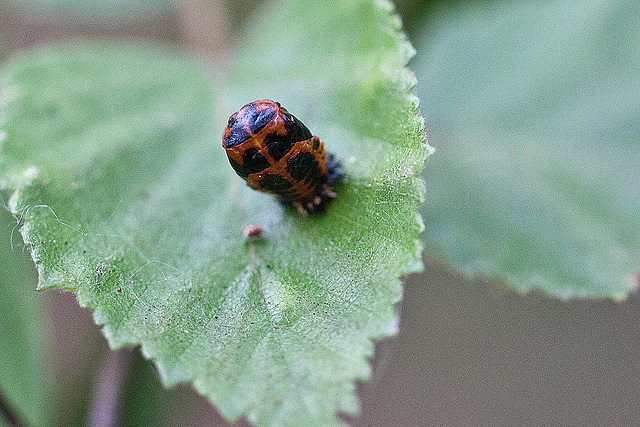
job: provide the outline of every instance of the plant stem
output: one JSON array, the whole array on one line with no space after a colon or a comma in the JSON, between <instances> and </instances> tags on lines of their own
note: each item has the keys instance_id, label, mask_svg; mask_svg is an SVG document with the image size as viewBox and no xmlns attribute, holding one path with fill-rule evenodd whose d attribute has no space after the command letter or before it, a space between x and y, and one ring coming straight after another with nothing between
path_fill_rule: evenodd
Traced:
<instances>
[{"instance_id":1,"label":"plant stem","mask_svg":"<svg viewBox=\"0 0 640 427\"><path fill-rule=\"evenodd\" d=\"M129 349L114 351L109 351L106 356L96 387L88 424L90 427L115 427L119 425L121 413L121 399L123 388L130 362L131 350Z\"/></svg>"}]
</instances>

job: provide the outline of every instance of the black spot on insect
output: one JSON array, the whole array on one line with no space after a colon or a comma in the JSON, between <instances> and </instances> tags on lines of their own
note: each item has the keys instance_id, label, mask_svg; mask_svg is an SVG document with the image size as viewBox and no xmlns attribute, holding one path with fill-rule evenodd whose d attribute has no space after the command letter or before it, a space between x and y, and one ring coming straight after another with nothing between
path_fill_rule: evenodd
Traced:
<instances>
[{"instance_id":1,"label":"black spot on insect","mask_svg":"<svg viewBox=\"0 0 640 427\"><path fill-rule=\"evenodd\" d=\"M237 174L244 179L247 179L249 173L243 165L238 164L235 160L230 157L228 159L230 164Z\"/></svg>"},{"instance_id":2,"label":"black spot on insect","mask_svg":"<svg viewBox=\"0 0 640 427\"><path fill-rule=\"evenodd\" d=\"M265 136L264 141L267 148L268 154L276 160L279 160L287 154L294 145L295 141L291 141L289 137L280 135L276 133L272 133Z\"/></svg>"},{"instance_id":3,"label":"black spot on insect","mask_svg":"<svg viewBox=\"0 0 640 427\"><path fill-rule=\"evenodd\" d=\"M307 140L313 137L309 129L300 121L294 116L288 113L284 114L284 122L288 137L291 141L295 142Z\"/></svg>"},{"instance_id":4,"label":"black spot on insect","mask_svg":"<svg viewBox=\"0 0 640 427\"><path fill-rule=\"evenodd\" d=\"M248 123L250 131L255 134L259 132L263 128L272 120L276 113L276 110L272 108L266 108L260 109L261 105L260 103L255 102L248 105L244 110L243 122Z\"/></svg>"},{"instance_id":5,"label":"black spot on insect","mask_svg":"<svg viewBox=\"0 0 640 427\"><path fill-rule=\"evenodd\" d=\"M230 117L227 127L231 130L224 139L223 142L223 146L226 148L234 147L246 141L250 137L243 125L243 120L240 119L238 113L237 113Z\"/></svg>"},{"instance_id":6,"label":"black spot on insect","mask_svg":"<svg viewBox=\"0 0 640 427\"><path fill-rule=\"evenodd\" d=\"M319 168L318 168L314 170L310 170L305 179L305 181L309 186L314 188L326 182L326 177L324 176Z\"/></svg>"},{"instance_id":7,"label":"black spot on insect","mask_svg":"<svg viewBox=\"0 0 640 427\"><path fill-rule=\"evenodd\" d=\"M292 188L292 184L287 180L279 175L271 174L267 174L259 181L259 185L261 189L278 194L286 194Z\"/></svg>"},{"instance_id":8,"label":"black spot on insect","mask_svg":"<svg viewBox=\"0 0 640 427\"><path fill-rule=\"evenodd\" d=\"M243 165L238 164L235 160L230 157L228 158L229 162L238 175L245 179L251 174L259 172L269 167L269 162L255 147L251 147L244 152L243 157Z\"/></svg>"},{"instance_id":9,"label":"black spot on insect","mask_svg":"<svg viewBox=\"0 0 640 427\"><path fill-rule=\"evenodd\" d=\"M321 171L314 155L308 152L301 152L295 157L287 159L287 170L293 179L300 181L307 179L311 176L321 175Z\"/></svg>"},{"instance_id":10,"label":"black spot on insect","mask_svg":"<svg viewBox=\"0 0 640 427\"><path fill-rule=\"evenodd\" d=\"M269 162L255 147L251 147L245 151L243 155L244 165L249 172L249 174L259 172L269 167Z\"/></svg>"}]
</instances>

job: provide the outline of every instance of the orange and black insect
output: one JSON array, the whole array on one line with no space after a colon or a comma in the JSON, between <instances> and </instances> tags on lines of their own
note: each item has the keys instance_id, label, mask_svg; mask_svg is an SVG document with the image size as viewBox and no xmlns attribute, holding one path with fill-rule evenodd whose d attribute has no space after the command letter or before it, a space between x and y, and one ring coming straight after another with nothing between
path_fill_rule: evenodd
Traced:
<instances>
[{"instance_id":1,"label":"orange and black insect","mask_svg":"<svg viewBox=\"0 0 640 427\"><path fill-rule=\"evenodd\" d=\"M225 149L230 163L238 175L245 180L251 188L276 195L283 204L297 208L302 213L320 213L325 211L329 201L336 196L331 187L342 177L338 162L333 159L333 155L327 153L323 142L317 136L313 136L307 127L277 102L270 100L260 100L245 105L231 116L223 134L222 145Z\"/></svg>"}]
</instances>

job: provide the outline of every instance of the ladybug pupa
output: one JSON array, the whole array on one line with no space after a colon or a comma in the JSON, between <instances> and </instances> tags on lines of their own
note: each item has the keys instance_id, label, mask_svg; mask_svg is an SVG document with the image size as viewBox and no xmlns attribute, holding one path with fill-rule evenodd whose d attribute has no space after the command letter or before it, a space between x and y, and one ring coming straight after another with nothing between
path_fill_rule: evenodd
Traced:
<instances>
[{"instance_id":1,"label":"ladybug pupa","mask_svg":"<svg viewBox=\"0 0 640 427\"><path fill-rule=\"evenodd\" d=\"M238 175L246 181L249 187L264 192L274 194L284 205L293 207L303 214L324 212L330 200L336 197L332 187L343 176L339 171L339 163L333 159L333 155L327 153L323 142L317 136L313 136L307 127L277 102L270 100L258 100L244 106L230 117L223 134L222 145L225 149L230 163Z\"/></svg>"}]
</instances>

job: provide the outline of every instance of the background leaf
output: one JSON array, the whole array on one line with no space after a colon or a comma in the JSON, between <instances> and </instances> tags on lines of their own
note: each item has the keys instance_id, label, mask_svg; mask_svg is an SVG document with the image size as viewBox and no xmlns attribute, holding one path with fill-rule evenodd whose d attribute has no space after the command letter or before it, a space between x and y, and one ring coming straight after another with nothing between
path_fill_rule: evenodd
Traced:
<instances>
[{"instance_id":1,"label":"background leaf","mask_svg":"<svg viewBox=\"0 0 640 427\"><path fill-rule=\"evenodd\" d=\"M22 251L23 245L18 232L12 233L17 221L4 209L0 209L0 290L2 294L0 301L0 364L0 392L20 418L31 425L44 426L48 425L49 412L52 401L50 385L52 380L47 359L49 348L47 324L44 317L46 312L42 298L35 291L36 278L27 253Z\"/></svg>"},{"instance_id":2,"label":"background leaf","mask_svg":"<svg viewBox=\"0 0 640 427\"><path fill-rule=\"evenodd\" d=\"M415 78L403 68L412 52L388 3L365 1L316 6L301 2L283 2L261 12L247 44L238 52L229 90L217 77L215 101L203 72L175 54L156 49L93 44L44 48L6 66L1 92L7 103L2 128L8 136L0 148L2 185L15 191L9 207L25 222L22 231L38 266L41 289L56 287L76 291L81 304L95 309L94 316L113 347L141 343L145 356L153 358L166 385L190 380L232 420L244 414L259 425L341 425L337 412L357 413L353 380L368 378L373 338L393 334L398 327L393 305L402 298L398 276L420 268L420 245L416 239L422 225L415 208L423 199L423 187L417 175L430 149L424 142L421 119L415 115L418 100L409 94ZM227 117L244 103L259 97L276 98L301 119L343 160L347 176L327 216L306 218L282 208L272 197L249 190L230 168L219 142ZM241 230L249 223L266 227L265 239L252 245L244 241ZM283 44L274 47L270 41L282 38Z\"/></svg>"},{"instance_id":3,"label":"background leaf","mask_svg":"<svg viewBox=\"0 0 640 427\"><path fill-rule=\"evenodd\" d=\"M592 0L578 4L571 1L477 3L454 9L441 9L436 18L424 22L416 38L420 53L414 66L422 83L419 90L430 132L438 151L438 160L424 171L429 193L422 212L429 225L423 238L427 245L467 273L481 272L502 278L521 291L536 288L561 297L612 297L620 300L639 285L637 275L640 265L640 168L640 109L638 65L640 61L640 6L637 2Z\"/></svg>"}]
</instances>

